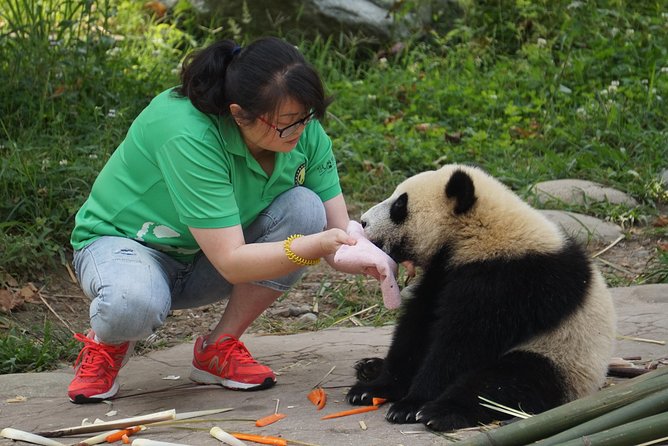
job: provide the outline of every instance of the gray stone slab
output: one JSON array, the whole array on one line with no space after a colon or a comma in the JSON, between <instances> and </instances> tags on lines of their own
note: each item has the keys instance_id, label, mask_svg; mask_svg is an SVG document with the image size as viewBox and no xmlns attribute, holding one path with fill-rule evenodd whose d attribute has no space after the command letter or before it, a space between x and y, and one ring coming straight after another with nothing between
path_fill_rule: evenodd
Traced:
<instances>
[{"instance_id":1,"label":"gray stone slab","mask_svg":"<svg viewBox=\"0 0 668 446\"><path fill-rule=\"evenodd\" d=\"M333 329L283 336L260 336L246 335L242 339L254 356L274 369L278 375L278 384L271 389L255 392L236 392L213 386L190 386L188 377L193 345L185 344L130 360L120 374L121 386L120 397L109 404L75 405L67 400L65 392L73 373L70 368L45 373L0 375L0 428L9 427L35 432L79 425L84 418L110 420L174 408L181 412L233 406L233 411L214 417L224 419L256 419L274 412L276 398L280 398L280 411L289 416L270 426L258 428L250 421L226 421L194 425L198 427L207 427L207 431L192 431L164 428L153 428L142 433L148 438L192 445L221 445L207 433L214 424L225 430L279 436L319 445L434 445L447 443L444 438L428 431L421 425L393 425L384 420L387 405L374 412L330 420L319 420L322 415L351 408L344 400L347 387L354 383L353 362L365 356L384 356L391 337L392 327L376 328ZM333 366L337 366L325 383L329 397L326 407L318 412L305 396L327 373ZM27 396L26 402L7 403L16 396ZM172 389L135 396L131 395L158 389ZM0 439L0 445L14 444L9 440ZM180 376L179 380L162 380L170 376ZM358 421L364 421L368 429L362 430ZM105 416L111 410L118 411L113 417Z\"/></svg>"},{"instance_id":2,"label":"gray stone slab","mask_svg":"<svg viewBox=\"0 0 668 446\"><path fill-rule=\"evenodd\" d=\"M577 179L561 179L536 183L533 188L536 200L541 203L546 203L552 201L557 201L570 204L577 204L581 205L593 202L607 202L613 204L624 204L632 208L637 206L637 201L624 192L589 181Z\"/></svg>"},{"instance_id":3,"label":"gray stone slab","mask_svg":"<svg viewBox=\"0 0 668 446\"><path fill-rule=\"evenodd\" d=\"M622 338L617 341L617 356L639 356L647 360L654 360L668 357L668 284L653 284L647 285L619 288L612 288L611 292L615 303L618 315L618 331L619 335L656 341L665 343L663 345L656 343Z\"/></svg>"},{"instance_id":4,"label":"gray stone slab","mask_svg":"<svg viewBox=\"0 0 668 446\"><path fill-rule=\"evenodd\" d=\"M292 335L262 336L246 335L242 339L257 358L271 366L278 374L278 383L274 388L257 392L236 392L213 386L193 386L187 380L193 345L185 344L132 359L121 372L121 390L118 398L108 404L74 405L67 400L65 392L73 373L71 368L43 373L0 375L0 428L11 427L34 432L79 425L84 418L109 420L172 409L182 412L233 406L233 411L215 416L216 419L255 419L273 412L276 398L280 399L280 410L289 417L269 426L257 429L252 421L224 421L191 425L206 429L191 431L164 427L151 429L142 433L148 438L202 446L222 444L208 435L208 429L215 424L226 430L273 435L323 446L437 445L448 444L448 439L429 432L421 425L394 425L384 421L387 405L374 412L330 420L320 420L321 415L350 408L344 399L348 386L354 383L353 363L362 357L384 356L391 339L392 327L375 328L361 327L331 329ZM638 287L611 289L618 310L619 334L656 340L668 340L668 285L647 285ZM639 356L652 359L668 357L668 346L622 339L618 341L616 356ZM320 412L306 399L307 393L333 366L337 366L325 383L329 397L327 406ZM7 402L18 396L26 397L24 402ZM16 444L9 440L0 439L0 446ZM362 430L359 420L366 422L367 430ZM476 433L459 433L460 439ZM111 409L117 412L112 416L106 415ZM179 375L177 380L162 379Z\"/></svg>"},{"instance_id":5,"label":"gray stone slab","mask_svg":"<svg viewBox=\"0 0 668 446\"><path fill-rule=\"evenodd\" d=\"M623 234L621 227L615 224L601 220L591 216L573 212L554 210L540 210L547 218L561 227L565 233L582 243L587 244L592 241L604 243L611 243Z\"/></svg>"}]
</instances>

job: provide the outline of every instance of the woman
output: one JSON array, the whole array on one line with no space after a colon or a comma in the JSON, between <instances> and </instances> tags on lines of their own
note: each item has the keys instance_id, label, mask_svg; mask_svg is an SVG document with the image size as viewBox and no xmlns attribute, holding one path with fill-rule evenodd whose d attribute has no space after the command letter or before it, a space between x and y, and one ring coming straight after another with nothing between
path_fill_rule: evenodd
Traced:
<instances>
[{"instance_id":1,"label":"woman","mask_svg":"<svg viewBox=\"0 0 668 446\"><path fill-rule=\"evenodd\" d=\"M90 310L91 330L88 335L75 335L83 344L67 394L73 403L97 402L114 396L118 390L117 375L131 349L131 342L145 338L162 325L171 309L196 307L228 298L226 309L214 330L195 341L191 380L242 390L269 388L277 382L271 369L255 361L239 338L251 323L298 280L307 266L315 264L323 257L333 266L333 255L341 245L356 243L344 230L349 221L330 141L319 122L329 104L320 77L294 46L276 38L261 38L242 50L231 40L220 41L186 58L179 87L160 93L133 122L125 138L100 173L77 216L72 236L75 269L85 294L92 300Z\"/></svg>"}]
</instances>

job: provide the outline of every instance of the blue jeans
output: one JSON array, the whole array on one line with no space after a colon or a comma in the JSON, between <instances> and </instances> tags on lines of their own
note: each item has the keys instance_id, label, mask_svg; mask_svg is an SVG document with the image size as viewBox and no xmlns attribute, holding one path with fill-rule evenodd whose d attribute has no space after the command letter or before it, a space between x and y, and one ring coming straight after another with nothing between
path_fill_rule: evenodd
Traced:
<instances>
[{"instance_id":1,"label":"blue jeans","mask_svg":"<svg viewBox=\"0 0 668 446\"><path fill-rule=\"evenodd\" d=\"M102 342L111 343L145 339L166 321L170 309L192 308L213 303L229 297L234 285L226 281L201 252L191 263L183 263L175 260L168 255L128 238L105 236L96 240L84 248L74 252L74 267L84 293L91 299L90 314L91 327ZM304 187L295 187L277 197L244 231L245 243L256 243L280 241L295 233L310 234L322 231L326 225L326 217L323 203L316 194ZM255 284L283 292L288 290L303 275L303 268L288 275L274 279L255 282Z\"/></svg>"}]
</instances>

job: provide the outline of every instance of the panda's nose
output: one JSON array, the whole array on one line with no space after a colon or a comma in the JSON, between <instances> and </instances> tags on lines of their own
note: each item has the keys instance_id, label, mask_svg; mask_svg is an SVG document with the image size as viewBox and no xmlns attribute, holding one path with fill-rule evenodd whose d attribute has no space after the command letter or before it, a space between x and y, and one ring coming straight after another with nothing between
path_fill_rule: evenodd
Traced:
<instances>
[{"instance_id":1,"label":"panda's nose","mask_svg":"<svg viewBox=\"0 0 668 446\"><path fill-rule=\"evenodd\" d=\"M365 220L360 220L360 223L363 229L364 228L367 226L367 221Z\"/></svg>"}]
</instances>

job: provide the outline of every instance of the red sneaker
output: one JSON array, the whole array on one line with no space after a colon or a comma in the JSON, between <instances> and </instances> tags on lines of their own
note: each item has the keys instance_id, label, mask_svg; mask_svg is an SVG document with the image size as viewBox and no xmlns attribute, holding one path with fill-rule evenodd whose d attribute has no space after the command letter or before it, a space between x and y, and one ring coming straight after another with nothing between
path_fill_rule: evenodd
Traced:
<instances>
[{"instance_id":1,"label":"red sneaker","mask_svg":"<svg viewBox=\"0 0 668 446\"><path fill-rule=\"evenodd\" d=\"M197 338L194 348L193 368L190 375L191 380L201 384L219 384L227 388L237 390L258 390L272 387L276 382L275 374L270 368L259 363L254 359L241 341L230 335L225 334L220 336L214 344L210 344L204 347L204 337Z\"/></svg>"},{"instance_id":2,"label":"red sneaker","mask_svg":"<svg viewBox=\"0 0 668 446\"><path fill-rule=\"evenodd\" d=\"M119 387L116 378L126 356L129 346L129 341L119 345L111 345L100 343L94 340L94 334L92 329L87 337L78 333L73 337L84 344L75 363L75 376L69 385L68 394L70 401L76 404L98 402L113 397L118 391Z\"/></svg>"}]
</instances>

